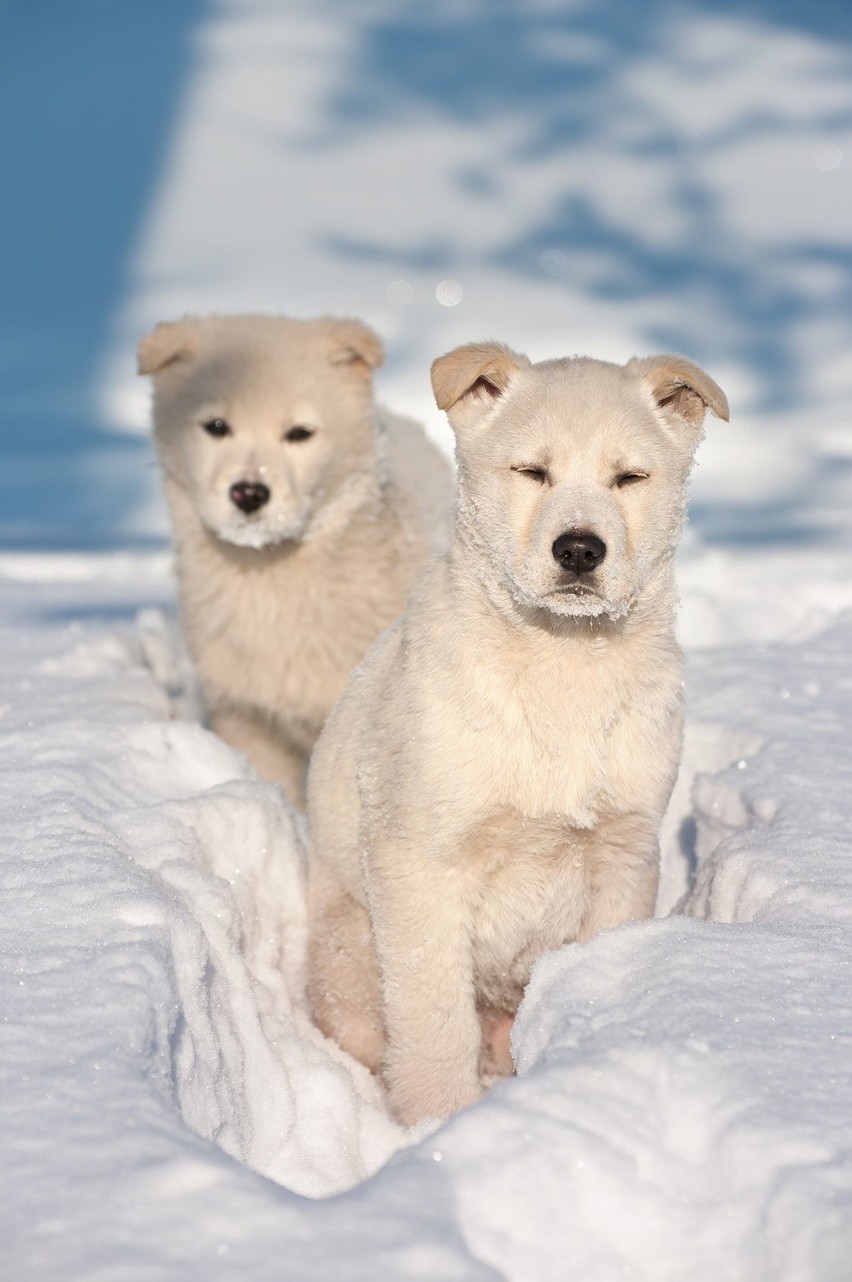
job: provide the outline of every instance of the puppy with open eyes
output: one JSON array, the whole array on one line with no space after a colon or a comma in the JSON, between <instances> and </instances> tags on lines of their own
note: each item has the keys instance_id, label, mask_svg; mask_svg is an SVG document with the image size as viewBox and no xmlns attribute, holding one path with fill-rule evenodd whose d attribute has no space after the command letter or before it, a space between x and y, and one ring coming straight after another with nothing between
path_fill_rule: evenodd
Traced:
<instances>
[{"instance_id":1,"label":"puppy with open eyes","mask_svg":"<svg viewBox=\"0 0 852 1282\"><path fill-rule=\"evenodd\" d=\"M721 389L694 363L674 355L631 360L625 367L584 358L531 362L503 346L489 343L458 348L433 364L433 389L456 434L459 490L456 532L447 553L428 568L404 615L375 645L333 711L315 751L309 782L309 992L316 1021L350 1053L384 1076L393 1109L403 1124L444 1116L478 1099L485 1083L513 1070L508 1034L533 963L544 951L653 914L658 882L658 831L677 772L681 742L682 662L674 632L675 594L673 559L684 515L685 487L707 408L727 420L728 407Z\"/></svg>"},{"instance_id":2,"label":"puppy with open eyes","mask_svg":"<svg viewBox=\"0 0 852 1282\"><path fill-rule=\"evenodd\" d=\"M188 648L199 673L212 729L246 754L261 774L281 784L293 804L304 806L307 761L329 711L374 638L402 612L411 585L428 557L445 542L453 506L450 466L416 424L374 408L371 371L384 360L379 338L359 321L324 318L304 322L270 315L187 317L157 326L139 345L138 371L154 378L154 433L175 540L181 616Z\"/></svg>"}]
</instances>

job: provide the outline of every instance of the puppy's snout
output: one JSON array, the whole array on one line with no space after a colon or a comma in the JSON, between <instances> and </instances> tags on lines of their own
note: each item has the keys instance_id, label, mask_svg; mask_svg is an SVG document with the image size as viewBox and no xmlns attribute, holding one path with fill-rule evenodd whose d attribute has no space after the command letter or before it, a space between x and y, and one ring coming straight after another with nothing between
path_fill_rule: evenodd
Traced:
<instances>
[{"instance_id":1,"label":"puppy's snout","mask_svg":"<svg viewBox=\"0 0 852 1282\"><path fill-rule=\"evenodd\" d=\"M591 533L567 532L557 537L552 546L552 556L563 569L579 575L593 571L602 563L606 555L606 545L599 537Z\"/></svg>"},{"instance_id":2,"label":"puppy's snout","mask_svg":"<svg viewBox=\"0 0 852 1282\"><path fill-rule=\"evenodd\" d=\"M261 482L239 481L231 486L229 492L230 499L242 512L249 514L263 507L269 500L271 496L269 488Z\"/></svg>"}]
</instances>

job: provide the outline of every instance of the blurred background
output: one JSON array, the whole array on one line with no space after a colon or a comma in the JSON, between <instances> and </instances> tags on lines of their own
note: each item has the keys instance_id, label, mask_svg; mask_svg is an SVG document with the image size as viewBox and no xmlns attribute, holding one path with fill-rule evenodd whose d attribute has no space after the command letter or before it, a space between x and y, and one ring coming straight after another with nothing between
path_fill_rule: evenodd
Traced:
<instances>
[{"instance_id":1,"label":"blurred background","mask_svg":"<svg viewBox=\"0 0 852 1282\"><path fill-rule=\"evenodd\" d=\"M433 357L461 340L498 337L537 358L579 352L617 360L663 348L684 352L706 366L731 397L733 424L711 423L694 492L691 547L715 555L716 577L727 572L724 555L832 555L848 540L852 453L852 9L846 0L707 0L706 4L609 0L149 0L6 0L0 7L0 549L113 551L164 546L166 526L147 434L147 388L134 372L135 343L151 324L189 311L268 310L306 316L327 312L361 315L380 331L389 351L378 394L397 409L418 415L449 449L448 434L431 400L427 370Z\"/></svg>"}]
</instances>

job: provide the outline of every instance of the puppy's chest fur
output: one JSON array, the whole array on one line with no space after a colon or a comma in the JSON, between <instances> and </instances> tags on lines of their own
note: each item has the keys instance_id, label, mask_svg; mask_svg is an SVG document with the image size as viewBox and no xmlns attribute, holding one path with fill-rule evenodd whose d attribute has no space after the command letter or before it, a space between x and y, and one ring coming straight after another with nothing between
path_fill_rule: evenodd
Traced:
<instances>
[{"instance_id":1,"label":"puppy's chest fur","mask_svg":"<svg viewBox=\"0 0 852 1282\"><path fill-rule=\"evenodd\" d=\"M629 680L627 664L618 656L585 655L582 651L557 651L500 666L495 661L476 671L471 681L466 719L472 756L479 757L477 780L482 814L516 812L528 821L558 815L568 828L590 830L613 805L624 802L626 761L631 779L636 773L634 744L642 739L649 716L642 695Z\"/></svg>"},{"instance_id":2,"label":"puppy's chest fur","mask_svg":"<svg viewBox=\"0 0 852 1282\"><path fill-rule=\"evenodd\" d=\"M273 554L248 569L213 550L208 552L206 577L199 577L196 566L183 594L182 607L189 646L202 677L209 703L245 708L279 723L299 747L310 748L352 668L358 663L379 631L397 616L405 603L408 574L402 574L393 539L365 540L355 536L344 548L329 549L319 544L295 547L289 555Z\"/></svg>"},{"instance_id":3,"label":"puppy's chest fur","mask_svg":"<svg viewBox=\"0 0 852 1282\"><path fill-rule=\"evenodd\" d=\"M531 821L514 810L495 813L472 834L464 851L470 887L469 930L472 954L474 985L481 1006L514 1013L527 982L533 961L542 953L577 938L588 903L588 879L583 844L559 817Z\"/></svg>"},{"instance_id":4,"label":"puppy's chest fur","mask_svg":"<svg viewBox=\"0 0 852 1282\"><path fill-rule=\"evenodd\" d=\"M595 876L602 861L635 854L641 847L644 814L655 828L669 790L678 752L680 703L677 674L655 686L652 677L644 683L621 656L590 656L590 664L570 653L555 663L518 669L493 682L477 716L472 716L473 736L489 749L482 754L475 810L459 851L469 891L469 925L477 1000L485 1007L514 1012L536 957L579 937L594 891Z\"/></svg>"}]
</instances>

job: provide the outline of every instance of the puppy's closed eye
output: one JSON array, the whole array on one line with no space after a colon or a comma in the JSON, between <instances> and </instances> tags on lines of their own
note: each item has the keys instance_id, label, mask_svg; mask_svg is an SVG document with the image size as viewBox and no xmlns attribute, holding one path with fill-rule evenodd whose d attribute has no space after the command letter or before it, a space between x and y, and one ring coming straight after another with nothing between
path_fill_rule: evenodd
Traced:
<instances>
[{"instance_id":1,"label":"puppy's closed eye","mask_svg":"<svg viewBox=\"0 0 852 1282\"><path fill-rule=\"evenodd\" d=\"M540 485L546 484L548 478L548 474L546 469L535 465L516 465L511 468L513 472L528 478Z\"/></svg>"},{"instance_id":2,"label":"puppy's closed eye","mask_svg":"<svg viewBox=\"0 0 852 1282\"><path fill-rule=\"evenodd\" d=\"M625 488L643 481L650 479L649 474L641 471L629 471L618 474L614 482L615 487L620 488Z\"/></svg>"}]
</instances>

